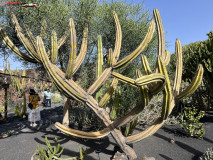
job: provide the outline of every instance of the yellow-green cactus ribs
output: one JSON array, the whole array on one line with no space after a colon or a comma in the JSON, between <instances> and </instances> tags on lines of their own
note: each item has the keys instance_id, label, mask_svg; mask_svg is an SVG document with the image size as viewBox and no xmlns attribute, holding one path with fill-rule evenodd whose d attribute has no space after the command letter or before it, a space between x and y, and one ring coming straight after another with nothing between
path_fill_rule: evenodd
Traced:
<instances>
[{"instance_id":1,"label":"yellow-green cactus ribs","mask_svg":"<svg viewBox=\"0 0 213 160\"><path fill-rule=\"evenodd\" d=\"M74 70L76 55L77 49L76 44L77 46L76 38L76 34L75 27L73 19L70 19L69 25L70 23L71 42L71 48L70 55L67 68L66 74L66 78L69 79L71 78Z\"/></svg>"}]
</instances>

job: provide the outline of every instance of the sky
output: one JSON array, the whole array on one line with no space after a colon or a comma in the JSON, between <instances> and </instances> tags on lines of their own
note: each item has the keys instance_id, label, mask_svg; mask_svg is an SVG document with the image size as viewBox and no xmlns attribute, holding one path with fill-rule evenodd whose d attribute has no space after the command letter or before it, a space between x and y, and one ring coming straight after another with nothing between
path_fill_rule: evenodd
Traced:
<instances>
[{"instance_id":1,"label":"sky","mask_svg":"<svg viewBox=\"0 0 213 160\"><path fill-rule=\"evenodd\" d=\"M151 14L152 14L154 8L157 8L159 11L162 19L164 30L166 34L166 40L169 45L167 48L170 52L170 53L174 53L175 49L175 42L177 38L181 41L182 46L193 42L206 40L208 38L206 34L213 30L213 0L144 0L145 9L149 9ZM22 69L21 64L17 61L13 61L10 56L11 69L17 69L15 68ZM126 2L135 3L141 3L143 0L126 0ZM0 58L0 68L3 68L2 58Z\"/></svg>"}]
</instances>

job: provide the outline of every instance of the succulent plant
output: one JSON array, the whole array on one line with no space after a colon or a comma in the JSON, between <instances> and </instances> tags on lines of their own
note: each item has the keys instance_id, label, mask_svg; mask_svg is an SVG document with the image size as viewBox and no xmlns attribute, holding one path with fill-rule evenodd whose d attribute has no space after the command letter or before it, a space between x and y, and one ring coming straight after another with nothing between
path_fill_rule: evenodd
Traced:
<instances>
[{"instance_id":1,"label":"succulent plant","mask_svg":"<svg viewBox=\"0 0 213 160\"><path fill-rule=\"evenodd\" d=\"M176 100L179 100L193 93L201 83L203 75L203 69L202 65L199 65L194 78L192 82L187 89L180 93L179 94L182 72L182 56L181 43L177 38L176 43L176 53L177 57L176 72L173 89L171 86L166 67L169 63L170 57L169 51L165 51L165 37L162 23L160 15L157 9L154 9L154 19L151 20L146 36L139 46L129 55L120 60L119 59L122 37L121 28L117 14L113 11L113 16L115 21L116 33L115 49L109 49L108 67L102 72L91 86L86 91L77 84L72 78L75 73L84 60L87 50L88 25L85 25L80 53L77 56L75 28L72 18L70 21L71 50L67 69L65 73L54 64L56 59L57 50L62 46L68 37L67 33L58 41L55 33L53 34L52 41L52 47L51 51L46 51L42 38L38 35L36 39L32 37L28 39L22 33L22 29L19 24L13 11L11 10L12 21L15 27L18 37L26 49L29 53L29 55L23 53L18 50L3 30L4 29L0 29L0 37L7 46L17 55L25 60L36 63L42 63L56 87L62 93L68 98L71 98L84 103L93 110L96 115L101 119L106 126L104 129L94 132L88 132L72 129L57 122L54 124L58 129L65 133L82 138L95 139L104 137L111 133L117 143L127 156L131 159L136 159L136 152L127 144L139 141L153 134L162 126L174 107ZM128 113L124 116L115 120L111 120L108 112L103 107L111 97L116 88L118 81L128 84L139 89L141 98L141 103L137 105ZM163 105L161 115L153 124L142 132L125 137L118 128L130 122L134 121L148 103L150 98L154 95L163 90ZM126 66L139 56L148 45L152 38L155 30L155 22L157 26L158 38L158 57L154 73L150 70L149 64L145 56L142 56L142 65L146 75L142 75L138 69L136 72L137 78L133 79L120 74L115 70L125 66ZM109 77L113 77L112 83L106 93L99 101L93 97L93 94L97 92L103 85ZM28 37L32 36L31 30L27 30Z\"/></svg>"}]
</instances>

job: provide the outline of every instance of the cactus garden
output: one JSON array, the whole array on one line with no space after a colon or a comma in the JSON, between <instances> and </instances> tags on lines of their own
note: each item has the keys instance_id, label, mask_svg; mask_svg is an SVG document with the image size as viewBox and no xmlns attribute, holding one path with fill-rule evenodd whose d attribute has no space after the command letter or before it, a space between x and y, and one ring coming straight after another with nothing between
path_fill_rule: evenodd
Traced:
<instances>
[{"instance_id":1,"label":"cactus garden","mask_svg":"<svg viewBox=\"0 0 213 160\"><path fill-rule=\"evenodd\" d=\"M167 19L162 19L159 10L155 8L149 17L140 5L133 5L119 1L113 2L104 2L80 0L78 1L48 1L48 4L38 0L38 5L32 9L9 5L2 12L11 28L0 25L0 41L3 55L7 54L15 56L27 69L17 70L11 69L11 63L5 58L3 69L0 73L0 126L0 141L6 144L9 138L7 148L19 143L23 151L27 148L25 158L43 160L69 159L84 160L101 159L105 160L112 159L116 160L155 159L203 159L211 156L212 151L207 149L212 147L213 142L211 133L212 119L212 60L208 55L212 55L212 30L208 35L208 40L183 46L177 36L174 53L169 52L163 23ZM32 109L28 108L32 88L40 98L38 109L41 119L37 121L35 126L31 125L28 119ZM22 154L14 155L4 151L4 145L0 145L4 153L6 159L22 159ZM50 96L52 103L49 107L46 99ZM29 16L35 16L35 24ZM14 146L13 150L18 150L17 146ZM57 15L51 18L51 14ZM49 92L53 93L46 97Z\"/></svg>"}]
</instances>

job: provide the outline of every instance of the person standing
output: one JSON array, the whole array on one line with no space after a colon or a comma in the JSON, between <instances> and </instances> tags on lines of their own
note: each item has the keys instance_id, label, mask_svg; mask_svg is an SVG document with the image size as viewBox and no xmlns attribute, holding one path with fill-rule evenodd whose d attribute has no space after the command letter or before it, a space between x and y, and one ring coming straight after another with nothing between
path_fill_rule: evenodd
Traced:
<instances>
[{"instance_id":1,"label":"person standing","mask_svg":"<svg viewBox=\"0 0 213 160\"><path fill-rule=\"evenodd\" d=\"M35 127L37 126L36 121L40 121L41 120L40 115L39 104L40 98L37 93L36 93L34 89L30 89L29 104L30 102L33 106L33 107L30 111L28 118L28 121L30 121L30 126Z\"/></svg>"},{"instance_id":2,"label":"person standing","mask_svg":"<svg viewBox=\"0 0 213 160\"><path fill-rule=\"evenodd\" d=\"M49 89L48 89L46 93L45 92L46 98L46 105L48 108L48 104L49 102L49 107L51 107L51 96L52 94Z\"/></svg>"},{"instance_id":3,"label":"person standing","mask_svg":"<svg viewBox=\"0 0 213 160\"><path fill-rule=\"evenodd\" d=\"M42 103L44 107L46 107L47 101L46 102L46 97L47 89L45 89L43 93L43 102Z\"/></svg>"}]
</instances>

